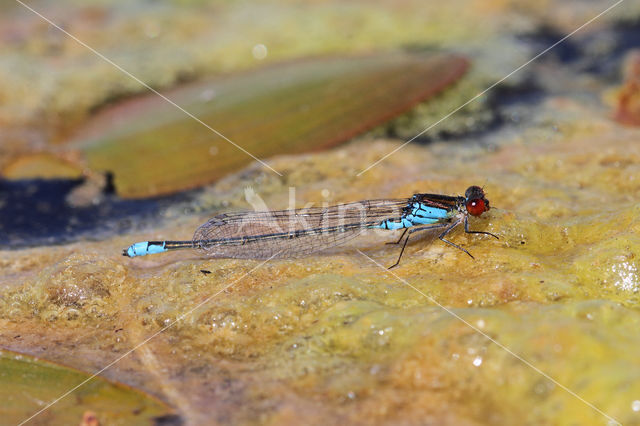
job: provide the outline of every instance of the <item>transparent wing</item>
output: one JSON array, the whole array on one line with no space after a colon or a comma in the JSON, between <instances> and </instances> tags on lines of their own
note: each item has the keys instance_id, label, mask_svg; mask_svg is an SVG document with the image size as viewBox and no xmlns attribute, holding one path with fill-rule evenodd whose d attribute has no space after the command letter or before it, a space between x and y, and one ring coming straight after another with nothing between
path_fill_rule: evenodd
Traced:
<instances>
[{"instance_id":1,"label":"transparent wing","mask_svg":"<svg viewBox=\"0 0 640 426\"><path fill-rule=\"evenodd\" d=\"M316 207L304 209L272 211L228 213L216 216L199 227L195 232L193 239L195 246L205 251L208 256L215 257L247 258L300 257L342 244L358 235L366 229L387 219L399 219L408 203L408 199L385 199L381 200L369 200L327 207Z\"/></svg>"}]
</instances>

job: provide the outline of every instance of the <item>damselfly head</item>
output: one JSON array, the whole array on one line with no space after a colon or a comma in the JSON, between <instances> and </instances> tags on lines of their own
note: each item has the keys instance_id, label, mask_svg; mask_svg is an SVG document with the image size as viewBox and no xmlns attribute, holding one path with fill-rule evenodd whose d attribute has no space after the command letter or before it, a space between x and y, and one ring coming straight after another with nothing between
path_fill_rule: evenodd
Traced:
<instances>
[{"instance_id":1,"label":"damselfly head","mask_svg":"<svg viewBox=\"0 0 640 426\"><path fill-rule=\"evenodd\" d=\"M490 210L489 200L485 198L484 192L482 188L478 186L470 186L465 192L465 206L468 213L474 216L479 216L486 211Z\"/></svg>"}]
</instances>

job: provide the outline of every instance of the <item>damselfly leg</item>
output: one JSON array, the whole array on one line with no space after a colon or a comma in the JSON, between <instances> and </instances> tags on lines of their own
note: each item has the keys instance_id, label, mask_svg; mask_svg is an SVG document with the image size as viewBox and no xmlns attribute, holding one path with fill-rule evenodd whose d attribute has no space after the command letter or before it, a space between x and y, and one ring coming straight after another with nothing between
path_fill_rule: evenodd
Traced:
<instances>
[{"instance_id":1,"label":"damselfly leg","mask_svg":"<svg viewBox=\"0 0 640 426\"><path fill-rule=\"evenodd\" d=\"M403 254L411 234L420 231L439 229L447 226L449 224L443 223L444 224L439 224L426 226L416 227L412 229L406 229L402 236L409 231L407 237L406 237L400 253L396 263L389 267L388 269L391 269L397 266L399 263ZM459 223L459 222L455 224L457 225Z\"/></svg>"},{"instance_id":2,"label":"damselfly leg","mask_svg":"<svg viewBox=\"0 0 640 426\"><path fill-rule=\"evenodd\" d=\"M399 241L393 242L388 242L385 244L390 245L397 245L401 242L408 230L408 228L405 228L404 231L398 240Z\"/></svg>"},{"instance_id":3,"label":"damselfly leg","mask_svg":"<svg viewBox=\"0 0 640 426\"><path fill-rule=\"evenodd\" d=\"M469 255L472 259L476 259L470 252L456 244L444 238L447 234L460 224L460 220L458 220L445 230L439 237L439 239L448 244L464 252ZM497 236L491 233L482 231L473 231L469 230L468 225L469 227L468 220L468 216L464 216L464 225L465 233L474 234L480 234L489 235L497 239L499 239Z\"/></svg>"},{"instance_id":4,"label":"damselfly leg","mask_svg":"<svg viewBox=\"0 0 640 426\"><path fill-rule=\"evenodd\" d=\"M475 259L473 255L468 250L444 238L461 223L463 219L459 219L450 224L440 224L429 226L416 227L411 229L406 228L397 243L390 242L386 244L399 244L402 239L408 231L408 234L405 240L396 263L389 267L388 269L392 269L398 265L401 259L411 234L417 232L437 229L445 227L447 228L437 237L442 241L464 252L473 259ZM468 217L464 216L464 228L466 233L473 234L482 234L489 235L499 240L497 236L491 233L482 231L475 231L469 230Z\"/></svg>"},{"instance_id":5,"label":"damselfly leg","mask_svg":"<svg viewBox=\"0 0 640 426\"><path fill-rule=\"evenodd\" d=\"M472 255L465 249L454 243L450 241L445 239L444 237L456 227L460 224L461 220L459 219L452 224L441 234L440 234L438 238L442 241L464 252L469 255L472 259L475 259L473 255ZM465 216L465 224L467 223L466 218Z\"/></svg>"},{"instance_id":6,"label":"damselfly leg","mask_svg":"<svg viewBox=\"0 0 640 426\"><path fill-rule=\"evenodd\" d=\"M488 232L480 231L473 231L469 230L468 225L469 227L468 219L469 218L465 216L464 222L465 222L464 226L465 230L465 233L474 234L482 234L491 236L497 239L499 239L499 237L494 234Z\"/></svg>"}]
</instances>

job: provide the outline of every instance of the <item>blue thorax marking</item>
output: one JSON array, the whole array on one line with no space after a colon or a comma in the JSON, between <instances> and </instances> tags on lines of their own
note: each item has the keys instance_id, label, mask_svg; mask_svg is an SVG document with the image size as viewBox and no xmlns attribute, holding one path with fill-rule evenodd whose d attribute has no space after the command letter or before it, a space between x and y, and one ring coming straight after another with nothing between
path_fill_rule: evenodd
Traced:
<instances>
[{"instance_id":1,"label":"blue thorax marking","mask_svg":"<svg viewBox=\"0 0 640 426\"><path fill-rule=\"evenodd\" d=\"M436 219L440 219L445 218L449 216L449 211L446 209L429 206L418 202L414 202L409 205L411 209L410 214L416 217L425 218Z\"/></svg>"},{"instance_id":2,"label":"blue thorax marking","mask_svg":"<svg viewBox=\"0 0 640 426\"><path fill-rule=\"evenodd\" d=\"M395 220L389 219L384 221L379 224L371 227L377 228L393 230L412 227L412 226L437 223L443 219L450 217L451 211L449 210L426 205L418 202L413 202L408 205L408 213L404 214L399 220Z\"/></svg>"}]
</instances>

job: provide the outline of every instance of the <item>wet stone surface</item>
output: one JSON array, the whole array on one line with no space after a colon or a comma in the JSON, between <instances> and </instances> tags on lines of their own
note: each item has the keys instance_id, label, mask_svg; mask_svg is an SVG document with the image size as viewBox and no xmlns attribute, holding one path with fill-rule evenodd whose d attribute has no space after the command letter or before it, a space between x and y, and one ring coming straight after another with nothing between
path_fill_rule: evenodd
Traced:
<instances>
[{"instance_id":1,"label":"wet stone surface","mask_svg":"<svg viewBox=\"0 0 640 426\"><path fill-rule=\"evenodd\" d=\"M460 83L394 122L333 149L305 154L278 155L267 160L282 176L254 163L213 183L174 198L123 201L103 184L98 192L76 193L80 181L62 180L36 183L34 191L56 212L46 221L35 200L23 198L29 182L0 182L4 228L16 239L0 248L0 346L93 372L145 343L101 374L142 390L166 402L185 423L284 424L369 423L438 424L608 424L640 424L640 224L640 129L615 118L625 81L622 68L635 41L635 4L612 12L555 52L528 66L503 85L416 142L401 147L414 129L423 129L601 11L591 2L552 2L554 7L512 2L480 6L453 2L437 10L448 31L421 33L410 19L405 30L419 45L440 44L471 59L472 69ZM294 187L296 205L349 202L364 199L406 197L418 192L460 195L472 184L483 186L493 209L470 222L471 229L495 233L500 239L454 231L448 238L471 252L475 258L429 237L410 242L400 266L390 272L385 269L397 259L396 233L364 236L350 247L299 259L255 260L209 259L192 250L131 259L122 257L121 250L137 240L188 239L199 225L218 212L254 208L262 203L273 209L287 208ZM432 16L436 7L410 2L409 15ZM354 40L354 52L381 38L378 33ZM8 127L15 136L25 125L15 115ZM478 16L491 17L490 25L476 29ZM80 112L95 102L82 97L76 105ZM319 4L314 22L324 22L325 9ZM382 1L371 6L370 15L389 6ZM17 139L1 149L19 153ZM394 154L364 173L358 174L396 149ZM298 17L283 6L274 13ZM179 23L194 18L183 10ZM380 29L374 21L367 21L367 30ZM317 52L315 45L305 45L304 53ZM412 41L393 39L394 46Z\"/></svg>"}]
</instances>

